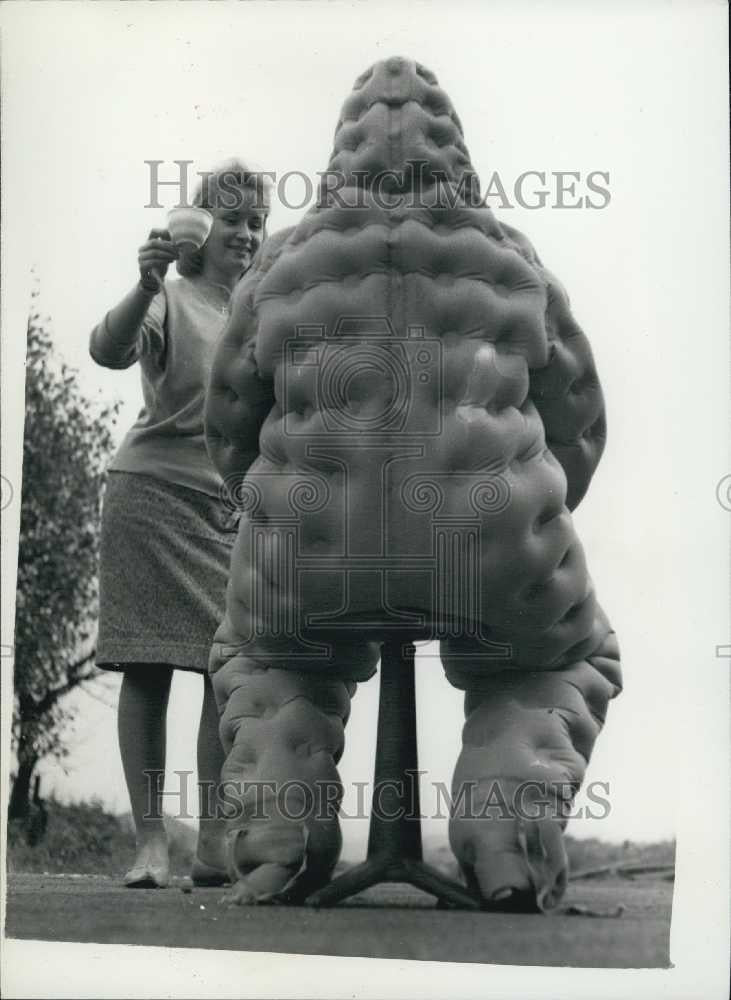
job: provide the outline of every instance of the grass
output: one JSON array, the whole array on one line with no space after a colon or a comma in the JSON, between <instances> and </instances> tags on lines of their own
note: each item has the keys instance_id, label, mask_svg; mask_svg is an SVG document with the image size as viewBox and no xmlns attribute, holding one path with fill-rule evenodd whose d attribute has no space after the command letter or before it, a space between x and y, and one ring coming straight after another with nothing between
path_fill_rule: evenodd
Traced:
<instances>
[{"instance_id":1,"label":"grass","mask_svg":"<svg viewBox=\"0 0 731 1000\"><path fill-rule=\"evenodd\" d=\"M101 802L96 800L65 805L50 797L44 804L47 817L45 832L39 837L32 832L38 818L30 824L17 820L8 823L7 863L9 872L119 875L130 867L134 859L135 847L134 830L130 815L115 816L105 811ZM172 874L188 874L194 853L196 835L194 831L173 818L166 817Z\"/></svg>"},{"instance_id":2,"label":"grass","mask_svg":"<svg viewBox=\"0 0 731 1000\"><path fill-rule=\"evenodd\" d=\"M608 865L637 863L670 866L674 865L675 842L671 840L653 843L637 843L627 840L619 844L608 843L595 838L579 840L565 834L564 841L569 861L569 871L574 874L582 871L601 868ZM425 854L427 861L453 879L459 879L459 867L451 851L447 846L427 847Z\"/></svg>"},{"instance_id":3,"label":"grass","mask_svg":"<svg viewBox=\"0 0 731 1000\"><path fill-rule=\"evenodd\" d=\"M115 816L105 811L99 800L64 805L50 797L44 804L47 820L44 834L34 844L33 826L16 820L8 824L8 871L15 873L61 873L119 875L130 867L134 858L134 830L130 814ZM675 846L673 840L649 844L632 843L612 844L593 838L578 840L566 835L565 840L571 871L576 872L612 864L636 862L673 865ZM196 830L171 817L165 817L170 846L171 869L174 875L188 874L194 854ZM447 845L426 850L427 860L452 877L458 877L457 863Z\"/></svg>"}]
</instances>

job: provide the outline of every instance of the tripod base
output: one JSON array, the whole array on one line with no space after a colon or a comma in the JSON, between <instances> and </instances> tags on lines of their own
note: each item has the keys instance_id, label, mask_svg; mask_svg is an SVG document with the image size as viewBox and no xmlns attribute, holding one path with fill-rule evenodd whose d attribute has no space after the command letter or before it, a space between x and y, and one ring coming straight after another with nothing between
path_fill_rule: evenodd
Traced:
<instances>
[{"instance_id":1,"label":"tripod base","mask_svg":"<svg viewBox=\"0 0 731 1000\"><path fill-rule=\"evenodd\" d=\"M435 896L442 906L480 909L480 902L467 888L447 878L423 862L419 799L414 671L415 650L413 644L397 637L384 643L381 658L381 679L373 798L367 856L364 862L347 871L309 897L308 902L315 906L329 906L381 882L407 883Z\"/></svg>"},{"instance_id":2,"label":"tripod base","mask_svg":"<svg viewBox=\"0 0 731 1000\"><path fill-rule=\"evenodd\" d=\"M410 884L436 897L443 906L480 910L480 903L465 887L447 878L420 860L408 858L396 858L386 855L376 855L347 871L309 897L308 903L316 907L333 905L374 885L386 882Z\"/></svg>"}]
</instances>

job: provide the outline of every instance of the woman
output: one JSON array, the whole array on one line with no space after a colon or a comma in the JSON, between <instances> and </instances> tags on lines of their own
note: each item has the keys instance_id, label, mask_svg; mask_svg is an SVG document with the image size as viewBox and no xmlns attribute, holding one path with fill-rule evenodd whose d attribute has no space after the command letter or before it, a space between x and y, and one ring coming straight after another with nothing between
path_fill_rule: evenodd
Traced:
<instances>
[{"instance_id":1,"label":"woman","mask_svg":"<svg viewBox=\"0 0 731 1000\"><path fill-rule=\"evenodd\" d=\"M223 614L230 550L236 534L235 518L222 501L221 480L207 456L203 430L204 399L214 349L227 317L231 291L250 264L265 232L269 196L263 180L235 160L212 173L193 201L211 212L214 221L202 251L180 254L166 230L153 230L138 254L140 281L91 333L90 354L101 366L123 369L140 362L144 406L110 465L103 507L100 567L100 612L97 665L124 673L118 708L119 743L136 831L137 856L124 881L129 887L163 887L170 881L168 847L162 817L167 705L174 668L202 673L204 692L197 746L200 819L197 853L191 876L196 884L219 884L224 881L223 822L216 814L216 790L224 757L218 735L218 714L207 670L211 641ZM164 283L166 272L175 259L181 279Z\"/></svg>"}]
</instances>

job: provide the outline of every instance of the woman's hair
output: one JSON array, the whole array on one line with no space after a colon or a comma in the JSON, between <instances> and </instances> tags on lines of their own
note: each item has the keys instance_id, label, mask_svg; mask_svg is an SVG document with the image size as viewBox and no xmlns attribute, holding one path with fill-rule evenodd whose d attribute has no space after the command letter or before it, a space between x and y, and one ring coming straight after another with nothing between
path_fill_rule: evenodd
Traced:
<instances>
[{"instance_id":1,"label":"woman's hair","mask_svg":"<svg viewBox=\"0 0 731 1000\"><path fill-rule=\"evenodd\" d=\"M240 208L245 198L255 193L254 206L267 211L270 205L272 184L270 178L261 172L253 171L240 160L233 158L215 167L213 171L200 174L201 179L196 188L193 199L193 205L211 210L218 208L236 209ZM196 250L188 248L181 253L176 263L177 269L181 276L188 278L202 272L204 249Z\"/></svg>"}]
</instances>

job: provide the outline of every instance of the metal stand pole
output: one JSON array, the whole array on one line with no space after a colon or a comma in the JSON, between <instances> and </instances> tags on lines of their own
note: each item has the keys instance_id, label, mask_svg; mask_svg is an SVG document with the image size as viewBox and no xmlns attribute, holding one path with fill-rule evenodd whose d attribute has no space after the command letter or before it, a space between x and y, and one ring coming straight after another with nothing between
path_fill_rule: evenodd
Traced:
<instances>
[{"instance_id":1,"label":"metal stand pole","mask_svg":"<svg viewBox=\"0 0 731 1000\"><path fill-rule=\"evenodd\" d=\"M442 905L479 910L479 901L463 886L447 878L423 862L420 816L419 785L416 727L414 664L415 649L413 643L391 640L382 647L376 758L367 859L338 877L309 897L308 902L315 906L329 906L380 882L409 883L435 896Z\"/></svg>"}]
</instances>

